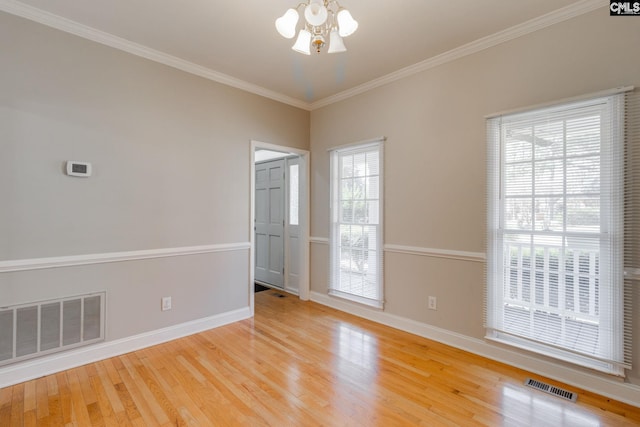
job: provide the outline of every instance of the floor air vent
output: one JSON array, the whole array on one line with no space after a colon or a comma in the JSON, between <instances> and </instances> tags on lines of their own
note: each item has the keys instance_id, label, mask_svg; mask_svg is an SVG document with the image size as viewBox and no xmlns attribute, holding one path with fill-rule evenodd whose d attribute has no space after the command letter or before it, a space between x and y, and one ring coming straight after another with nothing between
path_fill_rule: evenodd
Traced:
<instances>
[{"instance_id":1,"label":"floor air vent","mask_svg":"<svg viewBox=\"0 0 640 427\"><path fill-rule=\"evenodd\" d=\"M106 294L102 292L54 300L43 301L5 307L0 307L0 366L40 356L90 344L104 340L105 314L105 304Z\"/></svg>"},{"instance_id":2,"label":"floor air vent","mask_svg":"<svg viewBox=\"0 0 640 427\"><path fill-rule=\"evenodd\" d=\"M576 393L556 387L549 384L545 383L529 378L525 381L525 385L536 389L555 396L574 402L576 402L578 397L577 393Z\"/></svg>"},{"instance_id":3,"label":"floor air vent","mask_svg":"<svg viewBox=\"0 0 640 427\"><path fill-rule=\"evenodd\" d=\"M287 296L280 293L275 292L271 293L271 295L277 298L287 298L285 297Z\"/></svg>"}]
</instances>

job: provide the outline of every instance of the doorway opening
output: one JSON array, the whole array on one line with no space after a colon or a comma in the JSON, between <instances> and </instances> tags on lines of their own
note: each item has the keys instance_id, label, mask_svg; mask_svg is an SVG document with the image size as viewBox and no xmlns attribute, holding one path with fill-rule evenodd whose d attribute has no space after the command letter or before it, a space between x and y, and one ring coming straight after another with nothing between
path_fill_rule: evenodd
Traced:
<instances>
[{"instance_id":1,"label":"doorway opening","mask_svg":"<svg viewBox=\"0 0 640 427\"><path fill-rule=\"evenodd\" d=\"M309 155L308 151L256 141L251 141L251 221L250 228L251 242L250 265L250 307L253 315L254 309L254 292L259 289L270 288L297 295L304 300L309 299Z\"/></svg>"}]
</instances>

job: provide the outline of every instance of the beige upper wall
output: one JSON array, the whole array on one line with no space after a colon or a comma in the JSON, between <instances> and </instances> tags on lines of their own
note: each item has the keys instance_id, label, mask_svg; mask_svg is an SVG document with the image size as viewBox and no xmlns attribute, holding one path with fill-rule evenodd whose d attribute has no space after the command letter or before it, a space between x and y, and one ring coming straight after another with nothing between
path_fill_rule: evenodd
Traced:
<instances>
[{"instance_id":1,"label":"beige upper wall","mask_svg":"<svg viewBox=\"0 0 640 427\"><path fill-rule=\"evenodd\" d=\"M308 150L310 112L223 85L10 15L0 14L0 242L0 261L191 246L249 242L250 238L250 140L256 140ZM112 340L249 307L249 249L236 251L28 271L0 273L0 306L102 291L107 291L107 340ZM62 172L66 160L91 161L94 170L91 178L72 178ZM173 309L164 313L159 309L162 296L173 296Z\"/></svg>"},{"instance_id":2,"label":"beige upper wall","mask_svg":"<svg viewBox=\"0 0 640 427\"><path fill-rule=\"evenodd\" d=\"M386 198L385 239L389 243L472 251L484 251L485 127L484 116L509 109L527 106L639 82L640 76L639 58L632 50L623 48L628 41L639 39L640 26L635 21L606 16L603 11L597 11L463 58L312 112L311 135L314 174L321 178L313 181L313 201L316 206L326 205L328 198L328 161L327 148L383 135L388 138L385 148ZM317 236L328 236L328 209L315 209L310 234ZM412 224L421 224L421 230L417 234Z\"/></svg>"},{"instance_id":3,"label":"beige upper wall","mask_svg":"<svg viewBox=\"0 0 640 427\"><path fill-rule=\"evenodd\" d=\"M0 39L4 40L1 55L0 82L0 191L3 207L0 212L0 260L249 241L249 160L251 139L308 149L309 112L210 81L6 14L0 14ZM87 179L67 177L62 171L66 159L92 162L94 175Z\"/></svg>"},{"instance_id":4,"label":"beige upper wall","mask_svg":"<svg viewBox=\"0 0 640 427\"><path fill-rule=\"evenodd\" d=\"M328 237L329 165L327 148L383 135L387 137L385 148L385 243L390 244L484 253L486 227L485 222L486 143L485 116L497 112L561 99L626 85L640 86L640 60L632 41L640 40L640 20L607 16L606 8L593 12L426 71L312 112L311 116L312 180L312 236ZM385 311L477 339L484 337L482 305L484 279L482 263L385 253ZM312 249L311 287L313 291L327 292L327 245L313 244ZM635 338L635 369L628 375L631 381L640 384L640 346ZM426 310L428 295L438 296L438 312ZM633 336L640 339L640 317L636 315ZM635 296L636 307L640 302L640 295Z\"/></svg>"}]
</instances>

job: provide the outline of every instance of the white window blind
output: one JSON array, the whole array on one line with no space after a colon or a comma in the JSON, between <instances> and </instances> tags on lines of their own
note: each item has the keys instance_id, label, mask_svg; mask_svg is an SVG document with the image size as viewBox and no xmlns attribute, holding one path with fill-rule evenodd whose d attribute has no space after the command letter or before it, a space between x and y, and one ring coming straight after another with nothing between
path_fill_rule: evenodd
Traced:
<instances>
[{"instance_id":1,"label":"white window blind","mask_svg":"<svg viewBox=\"0 0 640 427\"><path fill-rule=\"evenodd\" d=\"M624 209L632 197L631 175L631 162L625 160L625 124L625 93L488 119L488 210L486 322L487 338L616 375L623 375L631 360L631 307L630 280L624 281L625 236L630 234L630 220L625 230L625 217L632 215ZM627 265L636 264L629 259Z\"/></svg>"},{"instance_id":2,"label":"white window blind","mask_svg":"<svg viewBox=\"0 0 640 427\"><path fill-rule=\"evenodd\" d=\"M331 150L331 193L330 276L329 293L382 309L383 299L383 244L382 215L383 211L382 188L383 179L382 172L383 146L381 141Z\"/></svg>"}]
</instances>

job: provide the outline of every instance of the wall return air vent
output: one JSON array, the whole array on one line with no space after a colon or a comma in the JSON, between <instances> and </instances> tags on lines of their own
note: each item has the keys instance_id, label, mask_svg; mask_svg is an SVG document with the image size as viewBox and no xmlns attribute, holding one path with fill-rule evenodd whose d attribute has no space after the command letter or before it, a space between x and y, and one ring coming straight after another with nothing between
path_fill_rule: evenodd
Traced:
<instances>
[{"instance_id":1,"label":"wall return air vent","mask_svg":"<svg viewBox=\"0 0 640 427\"><path fill-rule=\"evenodd\" d=\"M0 307L0 366L6 365L44 355L62 351L99 342L104 340L105 320L105 306L106 294L102 292L52 300L35 302L5 307Z\"/></svg>"}]
</instances>

